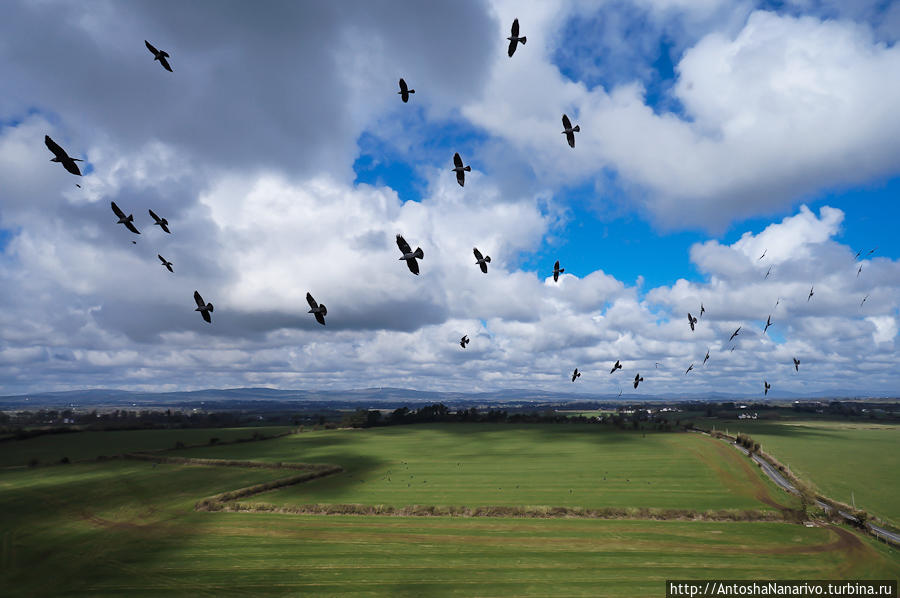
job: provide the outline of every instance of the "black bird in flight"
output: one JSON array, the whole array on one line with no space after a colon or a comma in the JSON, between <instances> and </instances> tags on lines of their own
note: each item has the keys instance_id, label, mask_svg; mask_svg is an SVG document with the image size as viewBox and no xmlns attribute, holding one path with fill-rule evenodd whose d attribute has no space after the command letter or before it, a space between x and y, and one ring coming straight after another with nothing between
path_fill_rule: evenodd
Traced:
<instances>
[{"instance_id":1,"label":"black bird in flight","mask_svg":"<svg viewBox=\"0 0 900 598\"><path fill-rule=\"evenodd\" d=\"M795 357L792 357L795 369L795 371L799 372L799 368L800 360Z\"/></svg>"},{"instance_id":2,"label":"black bird in flight","mask_svg":"<svg viewBox=\"0 0 900 598\"><path fill-rule=\"evenodd\" d=\"M814 295L814 290L813 292L814 287L813 285L810 290L807 301L809 301L812 296Z\"/></svg>"},{"instance_id":3,"label":"black bird in flight","mask_svg":"<svg viewBox=\"0 0 900 598\"><path fill-rule=\"evenodd\" d=\"M200 312L202 317L207 323L211 323L211 319L210 315L214 310L213 303L205 303L198 291L195 290L194 297L196 303L198 307L194 310Z\"/></svg>"},{"instance_id":4,"label":"black bird in flight","mask_svg":"<svg viewBox=\"0 0 900 598\"><path fill-rule=\"evenodd\" d=\"M173 268L172 267L173 263L169 261L168 261L159 254L158 253L158 257L164 267L166 267L169 272L173 272Z\"/></svg>"},{"instance_id":5,"label":"black bird in flight","mask_svg":"<svg viewBox=\"0 0 900 598\"><path fill-rule=\"evenodd\" d=\"M465 349L467 344L471 341L470 340L467 335L465 335L461 338L459 343L461 347Z\"/></svg>"},{"instance_id":6,"label":"black bird in flight","mask_svg":"<svg viewBox=\"0 0 900 598\"><path fill-rule=\"evenodd\" d=\"M633 385L635 389L639 386L637 385L645 379L638 374L636 374L634 380Z\"/></svg>"},{"instance_id":7,"label":"black bird in flight","mask_svg":"<svg viewBox=\"0 0 900 598\"><path fill-rule=\"evenodd\" d=\"M699 317L702 317L705 311L705 309L702 303L701 304L701 308L700 312Z\"/></svg>"},{"instance_id":8,"label":"black bird in flight","mask_svg":"<svg viewBox=\"0 0 900 598\"><path fill-rule=\"evenodd\" d=\"M758 261L760 260L766 255L767 249L765 249L763 253L758 259Z\"/></svg>"},{"instance_id":9,"label":"black bird in flight","mask_svg":"<svg viewBox=\"0 0 900 598\"><path fill-rule=\"evenodd\" d=\"M769 327L772 325L771 318L771 313L768 317L766 325L764 329L764 335Z\"/></svg>"},{"instance_id":10,"label":"black bird in flight","mask_svg":"<svg viewBox=\"0 0 900 598\"><path fill-rule=\"evenodd\" d=\"M855 259L859 258L860 254L861 256L862 250L859 250L855 256Z\"/></svg>"},{"instance_id":11,"label":"black bird in flight","mask_svg":"<svg viewBox=\"0 0 900 598\"><path fill-rule=\"evenodd\" d=\"M660 364L659 362L655 362L655 369L659 369L658 368Z\"/></svg>"},{"instance_id":12,"label":"black bird in flight","mask_svg":"<svg viewBox=\"0 0 900 598\"><path fill-rule=\"evenodd\" d=\"M487 264L491 262L490 256L482 256L481 252L477 248L473 248L473 252L476 259L476 263L480 268L482 272L486 274L488 272L488 268Z\"/></svg>"},{"instance_id":13,"label":"black bird in flight","mask_svg":"<svg viewBox=\"0 0 900 598\"><path fill-rule=\"evenodd\" d=\"M703 361L703 366L707 362L710 356L709 353L709 349L707 349L706 354Z\"/></svg>"},{"instance_id":14,"label":"black bird in flight","mask_svg":"<svg viewBox=\"0 0 900 598\"><path fill-rule=\"evenodd\" d=\"M860 274L862 269L862 265L860 265L858 269L857 275L857 279L858 278Z\"/></svg>"},{"instance_id":15,"label":"black bird in flight","mask_svg":"<svg viewBox=\"0 0 900 598\"><path fill-rule=\"evenodd\" d=\"M325 317L327 314L327 309L325 304L318 304L308 291L305 298L306 299L311 309L307 312L314 314L315 319L322 325L325 326Z\"/></svg>"},{"instance_id":16,"label":"black bird in flight","mask_svg":"<svg viewBox=\"0 0 900 598\"><path fill-rule=\"evenodd\" d=\"M170 230L168 228L168 222L166 218L161 218L151 210L148 210L151 217L155 220L154 225L160 226L165 232L170 234Z\"/></svg>"},{"instance_id":17,"label":"black bird in flight","mask_svg":"<svg viewBox=\"0 0 900 598\"><path fill-rule=\"evenodd\" d=\"M82 189L81 185L76 183L75 186L80 189L81 187Z\"/></svg>"},{"instance_id":18,"label":"black bird in flight","mask_svg":"<svg viewBox=\"0 0 900 598\"><path fill-rule=\"evenodd\" d=\"M767 395L768 391L771 387L771 386L768 382L764 380L764 396Z\"/></svg>"},{"instance_id":19,"label":"black bird in flight","mask_svg":"<svg viewBox=\"0 0 900 598\"><path fill-rule=\"evenodd\" d=\"M695 325L698 321L698 319L694 317L689 313L688 314L688 319L692 333L695 329Z\"/></svg>"},{"instance_id":20,"label":"black bird in flight","mask_svg":"<svg viewBox=\"0 0 900 598\"><path fill-rule=\"evenodd\" d=\"M692 363L686 371L685 372L685 376L688 373L693 369L694 365Z\"/></svg>"},{"instance_id":21,"label":"black bird in flight","mask_svg":"<svg viewBox=\"0 0 900 598\"><path fill-rule=\"evenodd\" d=\"M154 56L154 61L158 60L165 69L170 72L174 72L166 59L170 56L167 52L158 50L152 45L147 41L145 39L145 44L148 49Z\"/></svg>"},{"instance_id":22,"label":"black bird in flight","mask_svg":"<svg viewBox=\"0 0 900 598\"><path fill-rule=\"evenodd\" d=\"M458 152L454 154L453 162L455 166L452 170L456 173L457 180L460 186L464 186L465 182L465 172L470 172L471 168L469 165L463 166L463 162Z\"/></svg>"},{"instance_id":23,"label":"black bird in flight","mask_svg":"<svg viewBox=\"0 0 900 598\"><path fill-rule=\"evenodd\" d=\"M869 295L866 295L863 299L861 303L860 304L860 308L865 303L868 298Z\"/></svg>"},{"instance_id":24,"label":"black bird in flight","mask_svg":"<svg viewBox=\"0 0 900 598\"><path fill-rule=\"evenodd\" d=\"M869 251L867 255L871 255L879 248L876 246L877 247Z\"/></svg>"},{"instance_id":25,"label":"black bird in flight","mask_svg":"<svg viewBox=\"0 0 900 598\"><path fill-rule=\"evenodd\" d=\"M49 161L54 162L58 162L62 164L66 170L72 174L79 176L83 176L76 162L84 160L69 157L67 153L54 141L47 135L45 135L45 144L50 151L54 154L54 158Z\"/></svg>"},{"instance_id":26,"label":"black bird in flight","mask_svg":"<svg viewBox=\"0 0 900 598\"><path fill-rule=\"evenodd\" d=\"M771 272L772 266L770 266L767 271L766 275L765 275L764 279L767 279L769 276Z\"/></svg>"},{"instance_id":27,"label":"black bird in flight","mask_svg":"<svg viewBox=\"0 0 900 598\"><path fill-rule=\"evenodd\" d=\"M505 39L510 41L508 49L508 56L512 57L517 47L518 42L525 45L527 40L527 36L519 36L519 23L517 18L515 18L511 27L511 35Z\"/></svg>"},{"instance_id":28,"label":"black bird in flight","mask_svg":"<svg viewBox=\"0 0 900 598\"><path fill-rule=\"evenodd\" d=\"M403 102L407 103L409 99L409 94L415 93L415 90L408 89L407 85L404 79L402 77L399 81L400 92L396 92L400 95Z\"/></svg>"},{"instance_id":29,"label":"black bird in flight","mask_svg":"<svg viewBox=\"0 0 900 598\"><path fill-rule=\"evenodd\" d=\"M572 127L571 123L567 115L563 113L562 120L564 131L561 133L566 135L567 141L571 148L575 148L575 141L574 132L580 132L580 126L578 125Z\"/></svg>"},{"instance_id":30,"label":"black bird in flight","mask_svg":"<svg viewBox=\"0 0 900 598\"><path fill-rule=\"evenodd\" d=\"M399 260L406 260L409 270L413 273L417 275L419 274L419 267L417 259L423 259L424 255L422 249L417 247L416 251L412 251L409 245L401 235L397 233L396 238L396 242L403 255Z\"/></svg>"},{"instance_id":31,"label":"black bird in flight","mask_svg":"<svg viewBox=\"0 0 900 598\"><path fill-rule=\"evenodd\" d=\"M559 274L565 272L565 269L563 269L559 268L559 261L558 259L555 263L553 272L553 276L554 282L558 282Z\"/></svg>"},{"instance_id":32,"label":"black bird in flight","mask_svg":"<svg viewBox=\"0 0 900 598\"><path fill-rule=\"evenodd\" d=\"M127 229L136 234L141 234L135 227L133 223L133 215L130 214L126 217L124 213L116 204L115 202L111 202L111 207L113 211L118 218L118 222L116 223L124 224Z\"/></svg>"},{"instance_id":33,"label":"black bird in flight","mask_svg":"<svg viewBox=\"0 0 900 598\"><path fill-rule=\"evenodd\" d=\"M577 378L581 376L581 374L576 367L573 372L571 380L572 380L573 383L576 379Z\"/></svg>"},{"instance_id":34,"label":"black bird in flight","mask_svg":"<svg viewBox=\"0 0 900 598\"><path fill-rule=\"evenodd\" d=\"M738 335L740 330L741 330L741 326L739 326L731 336L729 340L729 342L736 336Z\"/></svg>"},{"instance_id":35,"label":"black bird in flight","mask_svg":"<svg viewBox=\"0 0 900 598\"><path fill-rule=\"evenodd\" d=\"M617 369L622 369L622 365L618 359L613 366L610 372L610 374L614 373Z\"/></svg>"}]
</instances>

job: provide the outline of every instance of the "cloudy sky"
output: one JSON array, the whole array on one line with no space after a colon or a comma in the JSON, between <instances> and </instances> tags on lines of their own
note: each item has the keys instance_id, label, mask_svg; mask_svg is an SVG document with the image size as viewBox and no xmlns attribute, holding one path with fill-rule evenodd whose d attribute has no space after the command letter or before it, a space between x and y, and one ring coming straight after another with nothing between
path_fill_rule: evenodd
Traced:
<instances>
[{"instance_id":1,"label":"cloudy sky","mask_svg":"<svg viewBox=\"0 0 900 598\"><path fill-rule=\"evenodd\" d=\"M40 1L6 2L0 33L0 394L91 388L167 390L253 386L292 389L335 389L383 386L462 391L522 388L603 393L630 392L635 372L645 377L636 394L719 391L762 395L763 379L779 391L816 395L833 391L886 392L899 390L900 219L900 3L869 1L616 0L585 2L380 1L310 2ZM45 133L83 161L80 179L49 160ZM397 232L425 253L417 277L398 259ZM516 16L528 41L508 58L506 37ZM109 201L134 214L140 237L117 225ZM306 291L328 307L326 328L307 314ZM473 167L461 189L451 171L454 151ZM174 73L164 71L144 46L144 39L169 53ZM193 290L216 306L209 325L194 311ZM563 112L582 128L572 150L561 133ZM474 264L473 246L493 258L487 276ZM396 93L401 76L417 91L406 105ZM148 208L169 220L171 236L152 225ZM555 284L551 269L558 258L565 272ZM174 263L174 275L161 266L157 252ZM687 314L699 315L706 308L692 333ZM569 378L574 366L584 374L573 386ZM608 374L617 359L624 370Z\"/></svg>"}]
</instances>

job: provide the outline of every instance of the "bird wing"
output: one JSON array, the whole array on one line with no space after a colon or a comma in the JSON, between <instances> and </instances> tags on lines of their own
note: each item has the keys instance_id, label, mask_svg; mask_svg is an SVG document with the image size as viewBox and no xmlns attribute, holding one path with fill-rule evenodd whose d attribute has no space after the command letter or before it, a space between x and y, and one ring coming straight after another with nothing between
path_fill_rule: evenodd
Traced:
<instances>
[{"instance_id":1,"label":"bird wing","mask_svg":"<svg viewBox=\"0 0 900 598\"><path fill-rule=\"evenodd\" d=\"M396 242L399 248L403 253L405 255L411 253L411 249L409 245L406 241L399 233L396 237Z\"/></svg>"},{"instance_id":2,"label":"bird wing","mask_svg":"<svg viewBox=\"0 0 900 598\"><path fill-rule=\"evenodd\" d=\"M164 265L168 262L159 254L158 253L158 257L162 264Z\"/></svg>"},{"instance_id":3,"label":"bird wing","mask_svg":"<svg viewBox=\"0 0 900 598\"><path fill-rule=\"evenodd\" d=\"M562 122L565 130L572 129L570 120L566 114L563 114L562 118Z\"/></svg>"},{"instance_id":4,"label":"bird wing","mask_svg":"<svg viewBox=\"0 0 900 598\"><path fill-rule=\"evenodd\" d=\"M566 137L567 141L571 148L575 148L575 140L574 133L570 132L568 132L567 134L566 132Z\"/></svg>"},{"instance_id":5,"label":"bird wing","mask_svg":"<svg viewBox=\"0 0 900 598\"><path fill-rule=\"evenodd\" d=\"M510 40L508 48L508 57L512 57L516 49L517 45L517 40L513 39L514 40Z\"/></svg>"},{"instance_id":6,"label":"bird wing","mask_svg":"<svg viewBox=\"0 0 900 598\"><path fill-rule=\"evenodd\" d=\"M68 157L65 151L54 141L48 136L50 135L45 135L45 143L49 150L59 159L63 159Z\"/></svg>"},{"instance_id":7,"label":"bird wing","mask_svg":"<svg viewBox=\"0 0 900 598\"><path fill-rule=\"evenodd\" d=\"M314 310L318 308L318 305L314 298L313 298L309 292L307 292L306 297L306 299L310 307Z\"/></svg>"},{"instance_id":8,"label":"bird wing","mask_svg":"<svg viewBox=\"0 0 900 598\"><path fill-rule=\"evenodd\" d=\"M145 44L149 51L154 54L154 56L158 55L159 51L152 45L146 40L145 39Z\"/></svg>"},{"instance_id":9,"label":"bird wing","mask_svg":"<svg viewBox=\"0 0 900 598\"><path fill-rule=\"evenodd\" d=\"M487 274L488 270L488 268L487 263L483 262L482 261L479 265L482 272L486 274Z\"/></svg>"},{"instance_id":10,"label":"bird wing","mask_svg":"<svg viewBox=\"0 0 900 598\"><path fill-rule=\"evenodd\" d=\"M157 224L161 224L161 220L157 214L155 214L152 210L148 210L148 211L151 216L156 222Z\"/></svg>"},{"instance_id":11,"label":"bird wing","mask_svg":"<svg viewBox=\"0 0 900 598\"><path fill-rule=\"evenodd\" d=\"M473 252L476 259L480 261L481 260L483 259L483 255L481 253L477 248L473 248Z\"/></svg>"},{"instance_id":12,"label":"bird wing","mask_svg":"<svg viewBox=\"0 0 900 598\"><path fill-rule=\"evenodd\" d=\"M414 258L406 260L409 270L413 273L417 275L419 274L419 266L417 260Z\"/></svg>"},{"instance_id":13,"label":"bird wing","mask_svg":"<svg viewBox=\"0 0 900 598\"><path fill-rule=\"evenodd\" d=\"M113 211L118 218L124 218L125 216L123 212L120 209L115 203L115 201L111 202L111 207Z\"/></svg>"},{"instance_id":14,"label":"bird wing","mask_svg":"<svg viewBox=\"0 0 900 598\"><path fill-rule=\"evenodd\" d=\"M559 260L557 260L554 265L554 270L557 271L559 270Z\"/></svg>"},{"instance_id":15,"label":"bird wing","mask_svg":"<svg viewBox=\"0 0 900 598\"><path fill-rule=\"evenodd\" d=\"M207 323L211 323L211 317L208 311L205 310L200 312L203 318Z\"/></svg>"},{"instance_id":16,"label":"bird wing","mask_svg":"<svg viewBox=\"0 0 900 598\"><path fill-rule=\"evenodd\" d=\"M459 170L457 171L456 172L456 177L458 182L460 186L464 186L465 180L465 173L463 170Z\"/></svg>"},{"instance_id":17,"label":"bird wing","mask_svg":"<svg viewBox=\"0 0 900 598\"><path fill-rule=\"evenodd\" d=\"M159 60L162 65L167 71L172 72L173 72L173 70L167 60L165 56L161 55L159 58Z\"/></svg>"},{"instance_id":18,"label":"bird wing","mask_svg":"<svg viewBox=\"0 0 900 598\"><path fill-rule=\"evenodd\" d=\"M324 316L322 313L318 312L315 313L315 318L318 322L324 326L325 325L325 321Z\"/></svg>"},{"instance_id":19,"label":"bird wing","mask_svg":"<svg viewBox=\"0 0 900 598\"><path fill-rule=\"evenodd\" d=\"M133 222L129 221L127 221L124 223L127 229L136 234L140 234L140 231L134 226Z\"/></svg>"},{"instance_id":20,"label":"bird wing","mask_svg":"<svg viewBox=\"0 0 900 598\"><path fill-rule=\"evenodd\" d=\"M519 35L519 23L517 18L515 18L512 24L511 29L511 36L514 37L518 37Z\"/></svg>"},{"instance_id":21,"label":"bird wing","mask_svg":"<svg viewBox=\"0 0 900 598\"><path fill-rule=\"evenodd\" d=\"M73 159L67 157L67 159L61 161L65 169L72 174L79 176L83 175L82 174L76 163Z\"/></svg>"},{"instance_id":22,"label":"bird wing","mask_svg":"<svg viewBox=\"0 0 900 598\"><path fill-rule=\"evenodd\" d=\"M161 221L160 226L164 232L171 234L169 229L168 228L166 223L162 222Z\"/></svg>"},{"instance_id":23,"label":"bird wing","mask_svg":"<svg viewBox=\"0 0 900 598\"><path fill-rule=\"evenodd\" d=\"M463 167L463 162L458 152L454 154L454 159L453 157L454 165L457 167Z\"/></svg>"},{"instance_id":24,"label":"bird wing","mask_svg":"<svg viewBox=\"0 0 900 598\"><path fill-rule=\"evenodd\" d=\"M402 77L399 81L399 83L400 89L403 94L406 94L408 91L408 87L404 79Z\"/></svg>"},{"instance_id":25,"label":"bird wing","mask_svg":"<svg viewBox=\"0 0 900 598\"><path fill-rule=\"evenodd\" d=\"M195 290L194 297L195 301L198 306L202 308L206 306L206 305L198 291Z\"/></svg>"}]
</instances>

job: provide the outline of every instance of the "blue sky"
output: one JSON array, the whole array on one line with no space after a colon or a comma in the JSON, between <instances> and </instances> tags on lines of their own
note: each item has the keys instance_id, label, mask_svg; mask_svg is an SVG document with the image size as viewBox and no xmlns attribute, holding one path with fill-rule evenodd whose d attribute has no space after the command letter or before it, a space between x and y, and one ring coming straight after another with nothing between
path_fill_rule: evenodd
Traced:
<instances>
[{"instance_id":1,"label":"blue sky","mask_svg":"<svg viewBox=\"0 0 900 598\"><path fill-rule=\"evenodd\" d=\"M91 387L180 390L210 387L346 388L384 386L472 391L522 387L618 393L607 372L615 360L646 376L640 394L699 394L724 387L756 397L767 375L774 393L823 395L836 388L883 394L900 387L900 248L894 232L900 187L900 80L900 10L880 2L768 4L617 1L602 4L462 0L454 5L397 0L374 15L364 0L340 4L275 2L263 13L247 2L221 12L215 2L189 2L174 22L158 2L77 5L51 0L45 3L10 2L0 37L17 52L0 52L0 71L8 74L0 111L0 284L19 292L0 294L0 394ZM42 141L47 133L86 163L79 179L52 163ZM397 232L425 251L418 277L398 258ZM515 17L529 41L508 58L505 38ZM160 69L143 45L144 38L170 53L174 74ZM115 223L110 201L134 214L140 238ZM327 327L307 315L306 292L328 306ZM217 306L209 325L194 312L193 291ZM473 167L462 189L451 171L454 151ZM563 112L581 127L573 150L560 133ZM683 371L709 347L714 365L685 377ZM684 320L702 301L708 311L693 333ZM474 265L473 246L494 257L486 275ZM417 91L405 105L396 93L400 76ZM168 236L148 221L149 208L170 221ZM59 54L82 58L71 68L48 67ZM782 299L767 335L761 330L778 297ZM727 339L738 325L744 330L734 353ZM556 283L550 273L557 258L566 272ZM852 255L861 248L863 271L857 278ZM803 376L792 375L793 356L803 359ZM161 268L157 253L174 262L174 273ZM584 374L573 387L569 375L576 365ZM464 351L457 342L464 333L473 341Z\"/></svg>"}]
</instances>

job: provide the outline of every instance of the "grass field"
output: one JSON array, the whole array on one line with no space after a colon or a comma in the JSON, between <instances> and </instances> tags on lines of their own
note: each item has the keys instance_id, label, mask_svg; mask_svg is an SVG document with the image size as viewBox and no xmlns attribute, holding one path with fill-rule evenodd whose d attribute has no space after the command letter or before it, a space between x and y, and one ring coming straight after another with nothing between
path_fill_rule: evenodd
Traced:
<instances>
[{"instance_id":1,"label":"grass field","mask_svg":"<svg viewBox=\"0 0 900 598\"><path fill-rule=\"evenodd\" d=\"M772 503L799 506L793 497L777 489L750 461L723 443L697 434L623 432L599 425L502 424L436 424L302 433L260 443L202 448L173 452L183 456L340 464L346 472L246 499L280 504L347 503L401 505L497 505L679 508L700 510L717 509L773 509Z\"/></svg>"},{"instance_id":2,"label":"grass field","mask_svg":"<svg viewBox=\"0 0 900 598\"><path fill-rule=\"evenodd\" d=\"M255 432L266 435L272 435L290 431L289 426L272 427L152 430L116 431L94 431L44 435L22 441L7 441L0 443L0 467L27 465L31 459L38 459L41 464L57 463L65 456L72 461L93 459L101 455L109 456L129 452L172 448L180 441L187 445L207 443L213 436L225 441L252 437Z\"/></svg>"},{"instance_id":3,"label":"grass field","mask_svg":"<svg viewBox=\"0 0 900 598\"><path fill-rule=\"evenodd\" d=\"M750 435L761 444L761 449L788 464L795 475L814 484L820 492L829 497L850 504L852 491L857 506L900 526L900 425L881 424L872 422L855 423L817 419L816 420L756 421L751 420L728 422L727 427L730 434L742 432ZM700 427L712 426L714 421L697 422ZM715 422L717 429L725 429L726 423Z\"/></svg>"},{"instance_id":4,"label":"grass field","mask_svg":"<svg viewBox=\"0 0 900 598\"><path fill-rule=\"evenodd\" d=\"M278 471L116 461L0 472L0 585L4 596L136 596L338 595L395 596L663 596L665 578L778 578L803 579L896 578L900 573L898 552L839 528L811 528L779 523L656 522L577 519L531 519L358 517L194 512L192 506L200 497L284 475ZM260 448L279 441L247 443Z\"/></svg>"}]
</instances>

